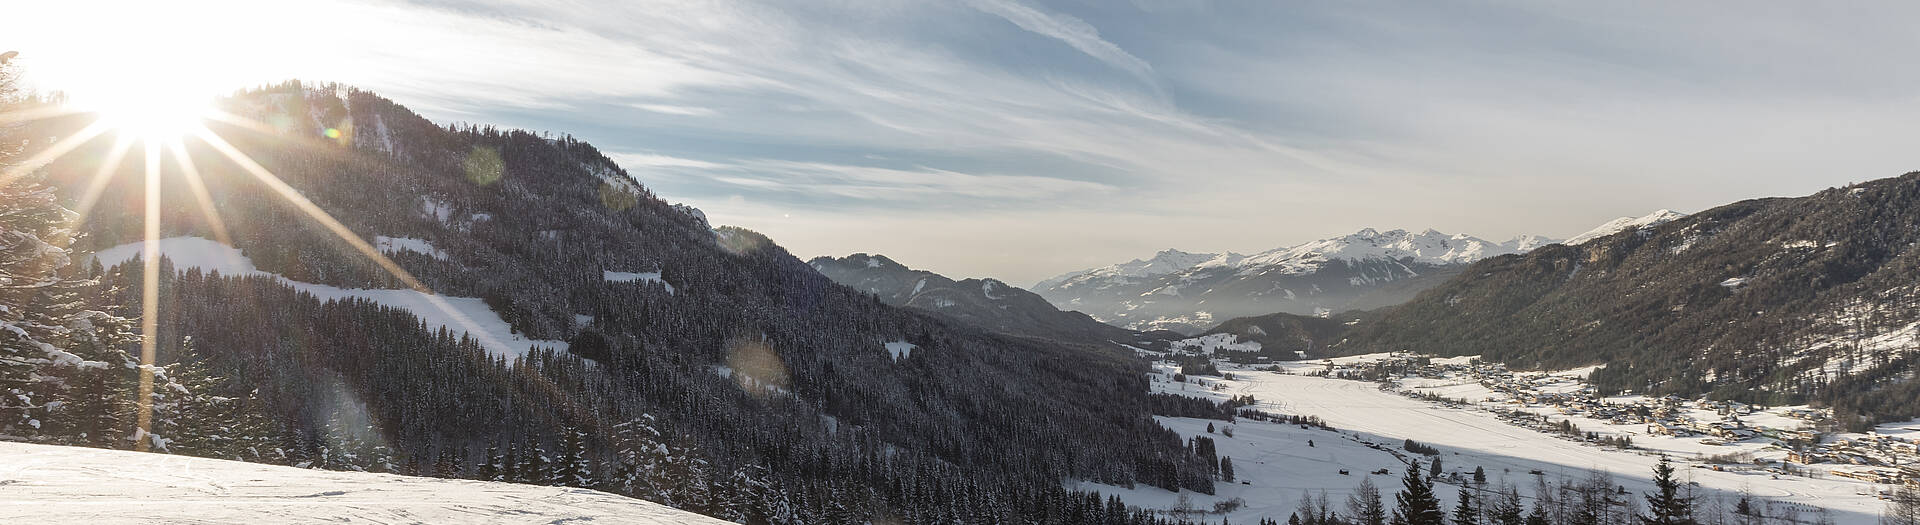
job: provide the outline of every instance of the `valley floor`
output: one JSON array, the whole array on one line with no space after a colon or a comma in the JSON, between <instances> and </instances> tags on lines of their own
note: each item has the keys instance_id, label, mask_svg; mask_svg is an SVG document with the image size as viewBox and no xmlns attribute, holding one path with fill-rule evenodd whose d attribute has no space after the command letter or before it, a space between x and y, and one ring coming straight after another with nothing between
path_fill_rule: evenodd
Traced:
<instances>
[{"instance_id":1,"label":"valley floor","mask_svg":"<svg viewBox=\"0 0 1920 525\"><path fill-rule=\"evenodd\" d=\"M1187 493L1193 508L1208 510L1218 501L1240 498L1246 505L1237 511L1204 516L1209 521L1253 522L1264 516L1284 521L1297 505L1303 490L1325 491L1337 510L1362 476L1385 467L1389 474L1370 476L1388 500L1399 490L1404 456L1430 461L1400 449L1406 438L1437 447L1446 472L1466 474L1483 467L1492 486L1510 482L1529 498L1536 484L1536 469L1548 483L1584 479L1590 470L1605 471L1636 497L1651 490L1650 474L1660 452L1673 453L1683 481L1697 482L1705 507L1715 498L1731 498L1743 491L1775 502L1776 512L1796 511L1810 524L1824 508L1838 525L1865 525L1875 523L1884 504L1871 494L1882 487L1850 479L1777 476L1761 470L1715 471L1693 462L1688 446L1636 435L1635 444L1652 450L1622 451L1569 440L1508 423L1487 410L1450 407L1383 390L1378 383L1222 367L1236 379L1202 378L1206 385L1171 381L1171 364L1153 375L1155 390L1222 401L1235 396L1254 395L1261 411L1321 418L1335 430L1307 430L1296 426L1244 420L1231 424L1212 422L1219 427L1233 427L1234 437L1205 433L1206 420L1163 417L1163 424L1187 437L1208 436L1216 440L1220 455L1232 457L1239 478L1249 483L1219 483L1217 496ZM1177 505L1178 495L1153 487L1128 489L1081 484L1085 488L1118 494L1130 504L1166 510ZM1451 506L1459 487L1444 481L1436 487L1441 500Z\"/></svg>"},{"instance_id":2,"label":"valley floor","mask_svg":"<svg viewBox=\"0 0 1920 525\"><path fill-rule=\"evenodd\" d=\"M676 510L649 502L586 489L315 470L210 459L98 449L0 442L0 523L87 523L95 525L126 523L559 523L576 522L687 525L722 524L726 522Z\"/></svg>"}]
</instances>

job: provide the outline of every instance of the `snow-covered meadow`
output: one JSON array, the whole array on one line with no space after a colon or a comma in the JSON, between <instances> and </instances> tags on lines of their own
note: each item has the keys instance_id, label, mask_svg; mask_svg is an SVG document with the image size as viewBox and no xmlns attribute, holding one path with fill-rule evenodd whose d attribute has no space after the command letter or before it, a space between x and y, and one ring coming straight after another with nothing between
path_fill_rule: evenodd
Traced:
<instances>
[{"instance_id":1,"label":"snow-covered meadow","mask_svg":"<svg viewBox=\"0 0 1920 525\"><path fill-rule=\"evenodd\" d=\"M1787 505L1827 509L1838 525L1873 524L1884 504L1871 495L1881 487L1847 478L1779 476L1757 469L1717 471L1689 461L1705 452L1758 451L1763 445L1745 444L1728 447L1701 445L1698 438L1633 435L1634 444L1647 450L1627 451L1603 448L1508 423L1491 412L1469 406L1452 407L1381 389L1378 383L1303 375L1325 365L1317 361L1286 364L1280 373L1221 365L1234 379L1194 375L1185 382L1172 381L1176 367L1162 362L1151 376L1154 390L1221 401L1250 394L1258 401L1255 409L1274 413L1318 416L1335 431L1242 420L1233 424L1234 437L1212 434L1221 456L1232 457L1238 476L1251 484L1219 483L1217 496L1187 494L1193 508L1208 509L1217 501L1240 497L1246 505L1236 512L1205 516L1210 521L1252 522L1264 516L1284 520L1297 505L1303 490L1325 488L1337 508L1362 474L1384 467L1393 475L1372 477L1384 493L1397 492L1402 465L1393 455L1361 444L1370 441L1397 450L1406 438L1439 448L1445 471L1469 473L1476 467L1484 468L1491 484L1512 483L1526 496L1535 485L1535 470L1549 482L1584 478L1591 469L1607 472L1632 494L1651 491L1650 473L1663 451L1681 462L1681 479L1694 483L1703 497L1733 497L1743 491ZM1176 494L1150 487L1127 489L1091 487L1118 494L1130 504L1166 510L1176 504ZM1487 393L1481 385L1416 380L1411 386L1455 398ZM1187 437L1203 434L1207 421L1163 418L1163 424ZM1619 431L1599 421L1576 421L1582 429ZM1451 502L1457 487L1443 483L1437 486L1442 501ZM1353 364L1385 356L1354 356L1335 360L1339 364ZM1889 425L1882 432L1906 432L1905 426Z\"/></svg>"}]
</instances>

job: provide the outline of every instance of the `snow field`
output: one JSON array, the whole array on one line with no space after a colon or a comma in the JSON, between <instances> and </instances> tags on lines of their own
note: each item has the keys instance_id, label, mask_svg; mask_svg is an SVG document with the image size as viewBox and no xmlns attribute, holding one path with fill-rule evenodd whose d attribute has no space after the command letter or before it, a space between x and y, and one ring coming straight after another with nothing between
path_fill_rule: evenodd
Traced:
<instances>
[{"instance_id":1,"label":"snow field","mask_svg":"<svg viewBox=\"0 0 1920 525\"><path fill-rule=\"evenodd\" d=\"M259 270L238 249L201 237L175 237L158 240L160 253L172 261L177 270L195 268L228 276L256 275L270 277L296 289L313 295L321 301L357 298L408 311L421 319L430 330L442 328L472 336L491 354L508 358L523 357L532 346L564 351L569 347L565 341L529 339L519 334L479 298L449 297L403 289L349 289L297 281ZM117 246L97 252L94 256L104 267L123 264L140 256L144 248L144 241Z\"/></svg>"},{"instance_id":2,"label":"snow field","mask_svg":"<svg viewBox=\"0 0 1920 525\"><path fill-rule=\"evenodd\" d=\"M516 523L612 522L657 525L714 525L727 523L645 501L587 489L318 470L210 459L112 450L0 442L0 523L88 523L94 525L161 523Z\"/></svg>"},{"instance_id":3,"label":"snow field","mask_svg":"<svg viewBox=\"0 0 1920 525\"><path fill-rule=\"evenodd\" d=\"M1535 483L1529 471L1540 470L1550 480L1583 478L1589 469L1609 472L1630 492L1641 493L1651 490L1650 471L1659 458L1653 451L1621 451L1584 444L1507 423L1489 412L1473 408L1451 408L1382 390L1374 383L1223 367L1237 379L1207 377L1189 378L1206 384L1171 383L1169 368L1159 367L1152 384L1154 390L1223 401L1234 396L1253 395L1259 403L1253 408L1276 413L1319 416L1337 430L1396 447L1406 438L1440 448L1447 471L1471 471L1476 465L1485 469L1492 484L1508 481L1520 487L1524 496ZM1829 509L1839 525L1874 524L1883 505L1868 495L1875 486L1844 478L1774 477L1760 470L1714 471L1686 461L1696 450L1679 439L1634 435L1635 444L1672 453L1679 462L1681 479L1698 482L1702 495L1730 496L1748 489L1754 496ZM1154 506L1161 502L1155 495L1133 495L1137 490L1120 493L1130 504ZM1379 452L1363 448L1372 453L1338 458L1361 469ZM1235 467L1254 479L1265 475L1235 456ZM1574 420L1584 430L1606 430L1604 422ZM1432 384L1426 388L1457 388L1462 395L1479 386ZM1386 492L1398 491L1397 480L1374 480ZM1312 370L1322 367L1317 361L1285 369ZM1281 513L1266 516L1284 520L1292 505L1280 504ZM1350 489L1357 479L1344 486L1328 486L1330 497L1337 502L1334 489ZM1298 494L1262 494L1266 497L1298 498ZM1740 448L1712 447L1716 453L1734 451ZM1452 493L1443 490L1443 501L1451 502ZM1363 362L1365 356L1356 356L1348 362ZM1236 523L1242 514L1229 514ZM1223 452L1231 445L1219 443Z\"/></svg>"}]
</instances>

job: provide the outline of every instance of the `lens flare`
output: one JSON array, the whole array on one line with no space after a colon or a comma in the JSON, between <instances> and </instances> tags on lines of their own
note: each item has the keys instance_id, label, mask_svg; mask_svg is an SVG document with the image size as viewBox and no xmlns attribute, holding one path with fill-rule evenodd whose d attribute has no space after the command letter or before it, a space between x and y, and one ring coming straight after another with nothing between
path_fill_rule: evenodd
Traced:
<instances>
[{"instance_id":1,"label":"lens flare","mask_svg":"<svg viewBox=\"0 0 1920 525\"><path fill-rule=\"evenodd\" d=\"M217 240L230 246L229 234L203 178L186 147L186 139L197 139L272 191L306 216L410 289L423 293L430 303L487 346L495 346L487 332L306 197L203 124L210 120L276 136L274 127L213 109L205 98L157 89L150 83L129 83L127 87L97 86L70 100L70 105L53 108L36 108L0 113L0 124L30 122L83 113L93 114L92 122L0 171L0 185L11 184L112 131L117 137L79 196L72 224L80 229L108 187L112 184L136 141L143 147L144 190L141 310L136 426L131 434L132 448L143 451L152 448L153 395L158 344L161 212L164 157L169 155ZM504 166L497 151L479 148L466 164L468 175L483 184L499 180ZM342 125L324 130L323 137L344 145L352 138L351 126Z\"/></svg>"}]
</instances>

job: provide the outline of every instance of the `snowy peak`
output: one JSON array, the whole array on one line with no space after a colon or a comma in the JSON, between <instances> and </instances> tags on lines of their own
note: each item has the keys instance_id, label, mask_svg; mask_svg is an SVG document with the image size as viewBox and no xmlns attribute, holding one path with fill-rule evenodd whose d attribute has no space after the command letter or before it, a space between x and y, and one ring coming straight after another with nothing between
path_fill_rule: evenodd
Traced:
<instances>
[{"instance_id":1,"label":"snowy peak","mask_svg":"<svg viewBox=\"0 0 1920 525\"><path fill-rule=\"evenodd\" d=\"M1553 241L1539 236L1524 236L1497 243L1467 234L1451 234L1429 229L1416 232L1365 228L1344 236L1322 239L1248 255L1232 253L1207 254L1167 250L1152 257L1073 273L1038 283L1034 291L1060 307L1084 311L1105 322L1138 330L1169 329L1191 334L1205 330L1217 320L1282 312L1307 315L1396 305L1459 271L1466 265L1486 258L1523 252Z\"/></svg>"},{"instance_id":2,"label":"snowy peak","mask_svg":"<svg viewBox=\"0 0 1920 525\"><path fill-rule=\"evenodd\" d=\"M1035 284L1035 289L1051 288L1074 281L1117 278L1130 279L1142 279L1177 273L1217 259L1230 258L1236 262L1240 256L1236 254L1192 253L1168 248L1147 259L1137 259L1124 263L1067 273Z\"/></svg>"},{"instance_id":3,"label":"snowy peak","mask_svg":"<svg viewBox=\"0 0 1920 525\"><path fill-rule=\"evenodd\" d=\"M1639 217L1621 217L1603 224L1591 230L1568 239L1562 243L1570 246L1582 244L1597 239L1632 229L1642 229L1655 227L1687 216L1684 214L1665 209L1661 209L1647 215Z\"/></svg>"},{"instance_id":4,"label":"snowy peak","mask_svg":"<svg viewBox=\"0 0 1920 525\"><path fill-rule=\"evenodd\" d=\"M1560 242L1554 239L1537 235L1520 235L1500 243L1501 246L1509 250L1520 252L1530 251L1539 247Z\"/></svg>"},{"instance_id":5,"label":"snowy peak","mask_svg":"<svg viewBox=\"0 0 1920 525\"><path fill-rule=\"evenodd\" d=\"M1367 228L1347 236L1313 241L1290 247L1267 251L1247 258L1241 265L1262 267L1279 266L1294 272L1309 272L1332 260L1362 261L1411 259L1418 263L1440 265L1463 264L1494 256L1524 251L1504 243L1496 243L1465 234L1450 235L1430 229L1417 233L1397 229L1383 232Z\"/></svg>"}]
</instances>

